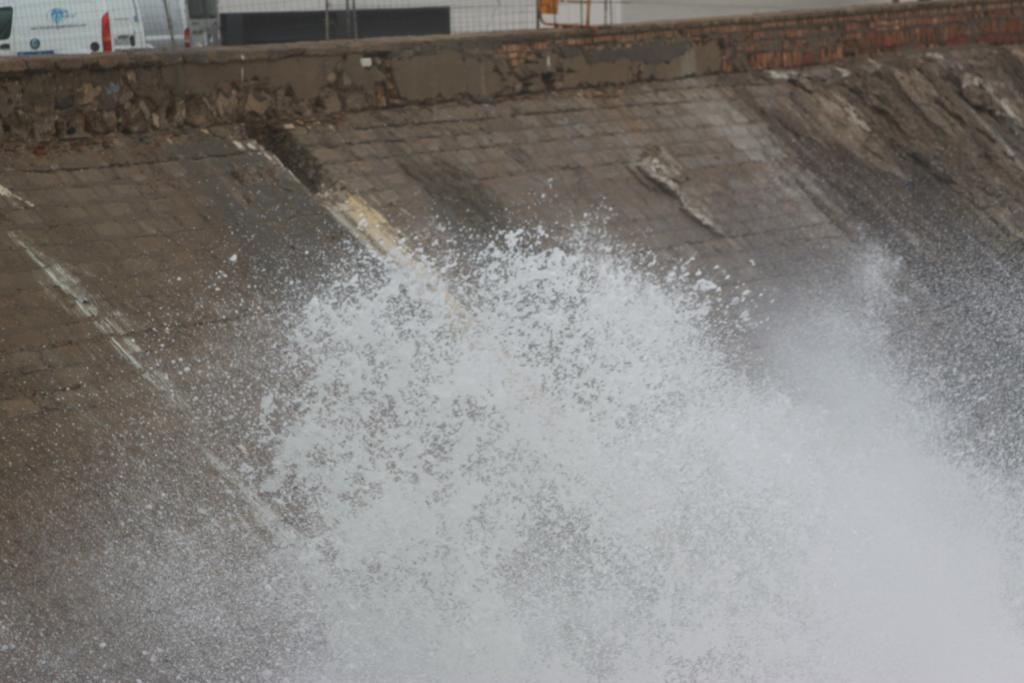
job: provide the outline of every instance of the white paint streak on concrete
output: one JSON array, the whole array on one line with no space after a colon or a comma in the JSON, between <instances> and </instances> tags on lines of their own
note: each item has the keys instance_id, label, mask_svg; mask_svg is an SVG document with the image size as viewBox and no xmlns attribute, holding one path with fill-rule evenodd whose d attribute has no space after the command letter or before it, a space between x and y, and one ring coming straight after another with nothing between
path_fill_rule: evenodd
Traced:
<instances>
[{"instance_id":1,"label":"white paint streak on concrete","mask_svg":"<svg viewBox=\"0 0 1024 683\"><path fill-rule=\"evenodd\" d=\"M98 310L90 297L78 280L59 263L46 258L25 239L16 232L11 231L7 234L11 240L24 251L29 258L40 268L50 281L72 301L74 308L81 317L88 318L94 318L98 316Z\"/></svg>"},{"instance_id":2,"label":"white paint streak on concrete","mask_svg":"<svg viewBox=\"0 0 1024 683\"><path fill-rule=\"evenodd\" d=\"M142 374L145 380L163 392L173 396L173 388L166 374L146 369L140 359L142 350L119 321L124 316L116 310L106 315L101 314L96 298L89 293L77 278L58 262L45 256L22 236L12 231L7 234L42 271L50 281L54 285L71 301L71 311L85 319L91 320L96 329L101 332L117 353L127 362Z\"/></svg>"},{"instance_id":3,"label":"white paint streak on concrete","mask_svg":"<svg viewBox=\"0 0 1024 683\"><path fill-rule=\"evenodd\" d=\"M100 310L100 301L89 294L80 281L58 262L47 257L22 236L12 231L7 235L42 271L54 286L73 302L69 310L92 322L121 357L140 372L143 378L177 408L186 413L190 408L189 404L176 394L170 378L164 373L147 369L140 359L143 352L120 321L126 319L122 313L114 309L105 314ZM271 506L262 500L240 475L222 459L207 449L202 450L208 463L235 491L248 505L256 522L270 533L280 543L293 543L297 537L294 531L281 523L278 516Z\"/></svg>"},{"instance_id":4,"label":"white paint streak on concrete","mask_svg":"<svg viewBox=\"0 0 1024 683\"><path fill-rule=\"evenodd\" d=\"M35 208L35 205L30 201L15 193L2 185L0 185L0 198L7 199L16 204L19 204L26 208Z\"/></svg>"}]
</instances>

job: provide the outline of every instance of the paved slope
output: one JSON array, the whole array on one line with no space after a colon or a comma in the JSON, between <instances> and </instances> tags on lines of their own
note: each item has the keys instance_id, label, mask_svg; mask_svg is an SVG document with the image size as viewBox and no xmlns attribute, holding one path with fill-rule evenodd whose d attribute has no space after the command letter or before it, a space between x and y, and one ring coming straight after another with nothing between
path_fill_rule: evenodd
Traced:
<instances>
[{"instance_id":1,"label":"paved slope","mask_svg":"<svg viewBox=\"0 0 1024 683\"><path fill-rule=\"evenodd\" d=\"M221 367L231 376L206 377L206 382L246 384L246 358L232 352L268 317L275 319L290 281L312 282L325 263L349 260L355 246L288 173L256 148L237 145L238 131L223 131L223 137L200 133L170 137L119 138L7 152L0 178L0 264L0 644L0 680L31 681L220 679L273 664L266 640L313 643L304 624L293 625L283 608L266 611L274 620L257 624L241 614L262 566L240 558L265 552L270 535L264 514L237 468L240 443L214 436L230 405L212 406L195 387L204 368ZM262 635L243 646L235 640L239 630ZM235 395L259 400L259 393L239 391ZM231 653L217 644L232 641Z\"/></svg>"},{"instance_id":2,"label":"paved slope","mask_svg":"<svg viewBox=\"0 0 1024 683\"><path fill-rule=\"evenodd\" d=\"M526 97L492 104L400 108L255 131L274 159L236 130L147 137L119 136L6 150L0 178L0 537L0 678L15 680L251 680L261 673L281 681L290 665L322 646L315 601L289 599L312 590L263 563L268 548L290 548L302 534L302 515L271 506L256 493L245 473L261 459L241 430L261 399L262 354L284 309L312 291L323 275L366 253L348 229L373 248L404 241L439 257L494 238L510 228L547 226L552 242L568 242L590 223L616 248L655 252L664 263L696 258L698 267L727 270L734 284L776 292L783 308L842 276L844 261L876 243L904 259L915 318L902 330L924 373L936 365L983 421L1019 405L1021 218L1024 207L1024 57L1017 49L962 49L807 70L706 78Z\"/></svg>"}]
</instances>

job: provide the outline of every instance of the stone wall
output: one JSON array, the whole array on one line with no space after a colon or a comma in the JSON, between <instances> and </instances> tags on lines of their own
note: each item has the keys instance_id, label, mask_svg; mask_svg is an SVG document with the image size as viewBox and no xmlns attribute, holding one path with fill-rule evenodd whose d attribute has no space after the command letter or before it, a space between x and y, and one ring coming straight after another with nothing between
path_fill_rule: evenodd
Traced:
<instances>
[{"instance_id":1,"label":"stone wall","mask_svg":"<svg viewBox=\"0 0 1024 683\"><path fill-rule=\"evenodd\" d=\"M599 29L504 33L439 38L389 39L201 50L177 54L141 53L64 58L0 59L0 140L35 141L119 132L134 133L181 127L245 122L257 124L315 118L347 111L460 100L488 100L551 90L675 79L696 75L807 66L899 49L969 44L1013 44L1024 38L1024 0L978 0L907 4L674 23L619 26Z\"/></svg>"}]
</instances>

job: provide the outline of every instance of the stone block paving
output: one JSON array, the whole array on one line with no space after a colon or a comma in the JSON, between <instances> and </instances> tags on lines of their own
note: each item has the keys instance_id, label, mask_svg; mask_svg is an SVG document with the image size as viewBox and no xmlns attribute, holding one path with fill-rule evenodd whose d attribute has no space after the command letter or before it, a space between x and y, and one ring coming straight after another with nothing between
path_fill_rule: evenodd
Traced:
<instances>
[{"instance_id":1,"label":"stone block paving","mask_svg":"<svg viewBox=\"0 0 1024 683\"><path fill-rule=\"evenodd\" d=\"M99 401L106 385L139 372L111 340L127 339L139 348L129 353L147 366L190 330L244 318L269 305L281 282L308 272L328 258L324 248L338 245L347 238L292 176L255 149L237 145L240 130L135 139L124 138L54 145L44 149L5 151L5 168L0 171L0 285L0 422L44 411L80 407L86 394Z\"/></svg>"},{"instance_id":2,"label":"stone block paving","mask_svg":"<svg viewBox=\"0 0 1024 683\"><path fill-rule=\"evenodd\" d=\"M265 539L237 485L215 465L221 455L209 425L222 417L196 384L228 381L222 375L198 377L206 369L242 366L254 340L245 336L287 308L291 285L304 290L359 248L288 171L247 142L241 131L228 129L148 138L117 137L4 151L0 178L0 561L0 622L9 651L0 652L0 681L150 680L227 680L211 671L269 667L267 643L251 638L252 651L212 652L202 662L194 649L155 659L139 654L153 646L154 614L168 615L187 603L198 613L225 594L244 595L248 586L233 566L200 566L190 549L228 547L242 554L264 551ZM224 578L213 599L190 590L159 592L160 575L168 586L184 576L195 585ZM239 402L259 402L262 393L233 376L238 382ZM274 641L285 637L285 626L246 626ZM191 534L203 538L193 547L180 540Z\"/></svg>"},{"instance_id":3,"label":"stone block paving","mask_svg":"<svg viewBox=\"0 0 1024 683\"><path fill-rule=\"evenodd\" d=\"M437 222L462 229L463 233L492 234L497 227L547 225L577 232L584 226L601 223L618 244L656 254L675 263L695 256L698 263L727 270L735 283L764 284L801 277L827 264L830 254L848 244L845 236L816 205L813 193L805 191L799 165L747 101L743 88L764 81L732 76L630 86L616 90L580 91L479 105L454 104L353 114L335 122L295 127L290 134L321 166L321 186L343 189L368 199L411 243L430 244ZM638 174L637 164L649 156L672 159L678 191L670 192Z\"/></svg>"}]
</instances>

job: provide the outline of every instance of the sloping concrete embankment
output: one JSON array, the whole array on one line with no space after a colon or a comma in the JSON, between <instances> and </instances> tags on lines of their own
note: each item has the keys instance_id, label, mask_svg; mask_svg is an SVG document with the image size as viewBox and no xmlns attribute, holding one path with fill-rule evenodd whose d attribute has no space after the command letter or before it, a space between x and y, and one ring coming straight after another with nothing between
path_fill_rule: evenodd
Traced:
<instances>
[{"instance_id":1,"label":"sloping concrete embankment","mask_svg":"<svg viewBox=\"0 0 1024 683\"><path fill-rule=\"evenodd\" d=\"M952 361L965 347L992 361L989 387L1019 405L1018 389L998 364L1019 357L1018 307L1024 196L1024 1L941 3L580 32L527 33L438 40L376 41L146 56L0 62L0 646L0 680L224 680L283 679L288 664L323 647L314 604L291 599L303 590L260 566L266 547L288 547L303 530L256 493L244 473L262 457L235 429L251 417L261 399L259 351L294 291L306 291L342 264L402 239L430 248L438 222L461 227L464 239L486 238L502 227L547 224L558 239L597 211L611 239L674 263L693 256L745 286L785 289L829 275L831 265L868 242L882 243L905 260ZM212 385L226 386L234 405L208 403ZM973 386L949 380L969 398Z\"/></svg>"}]
</instances>

